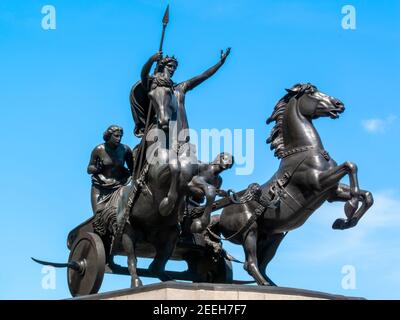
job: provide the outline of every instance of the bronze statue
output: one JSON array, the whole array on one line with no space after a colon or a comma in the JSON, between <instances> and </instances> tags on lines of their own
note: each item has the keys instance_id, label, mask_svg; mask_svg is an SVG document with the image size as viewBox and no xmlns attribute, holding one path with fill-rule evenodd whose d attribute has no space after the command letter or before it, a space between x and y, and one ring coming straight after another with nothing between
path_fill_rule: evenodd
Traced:
<instances>
[{"instance_id":1,"label":"bronze statue","mask_svg":"<svg viewBox=\"0 0 400 320\"><path fill-rule=\"evenodd\" d=\"M189 128L186 115L184 100L186 92L194 88L215 73L223 64L229 54L230 49L223 53L218 63L200 75L176 85L171 80L177 66L176 58L166 57L162 59L162 38L158 54L154 54L143 66L141 74L141 82L135 84L131 92L131 109L136 126L135 134L142 137L137 164L134 174L134 180L131 185L120 189L120 195L118 199L116 231L111 249L113 254L124 253L128 258L128 268L131 275L131 285L135 287L141 285L136 269L136 245L140 240L150 244L155 248L154 260L149 267L149 271L164 281L171 279L165 272L165 266L174 251L179 235L179 213L183 211L185 200L189 193L187 186L198 171L198 161L195 153L190 152L190 145L188 136L180 140L180 133L184 130ZM151 65L158 60L154 76L149 76ZM175 124L175 130L179 135L172 134L170 127L172 120ZM168 13L163 20L163 36L168 18ZM166 145L159 144L160 140L166 140ZM150 161L149 157L156 157L157 161ZM145 154L147 158L143 161Z\"/></svg>"},{"instance_id":2,"label":"bronze statue","mask_svg":"<svg viewBox=\"0 0 400 320\"><path fill-rule=\"evenodd\" d=\"M176 60L169 58L163 59L155 77L147 79L146 75L148 74L151 64L160 58L160 53L153 55L145 65L142 74L142 82L150 82L149 86L136 84L131 92L136 95L138 86L149 90L148 95L150 102L155 111L146 128L146 123L142 123L143 127L143 150L151 150L151 154L157 154L158 162L153 163L147 161L142 170L139 170L138 184L123 188L118 204L117 217L118 231L117 238L121 240L121 248L128 256L128 264L132 279L132 286L137 286L141 284L136 272L136 258L134 249L138 235L143 235L144 239L155 247L156 255L149 267L150 271L162 280L171 279L165 273L165 266L173 251L179 235L179 213L183 210L185 198L189 192L187 186L198 171L198 161L195 154L191 152L185 152L190 145L186 137L183 142L178 140L179 136L171 135L169 128L169 121L175 121L178 132L188 129L184 100L185 93L199 84L215 73L224 62L229 52L229 48L217 64L199 76L174 86L171 79L176 66ZM148 133L155 129L160 129L168 142L166 146L158 145L158 139L148 138ZM132 106L134 114L137 103ZM134 97L130 101L140 101ZM134 132L141 132L138 128ZM146 111L151 114L151 109ZM139 187L142 192L138 192Z\"/></svg>"},{"instance_id":3,"label":"bronze statue","mask_svg":"<svg viewBox=\"0 0 400 320\"><path fill-rule=\"evenodd\" d=\"M105 142L95 147L92 152L87 170L88 174L92 175L91 201L93 213L101 211L111 198L113 193L120 187L129 183L133 168L133 163L132 152L129 146L120 143L123 135L123 128L116 125L110 125L103 134L103 138Z\"/></svg>"},{"instance_id":4,"label":"bronze statue","mask_svg":"<svg viewBox=\"0 0 400 320\"><path fill-rule=\"evenodd\" d=\"M276 122L267 141L281 162L278 170L270 180L263 185L253 184L238 193L221 190L221 173L233 166L233 156L223 152L211 163L206 164L199 161L190 142L185 106L185 94L210 77L223 65L231 49L224 51L215 65L198 76L178 84L171 80L179 63L175 57L163 57L162 45L169 14L168 7L164 15L162 37L158 52L150 57L142 68L141 80L134 85L130 94L131 110L135 125L135 135L142 140L132 153L130 148L120 143L123 132L122 127L110 126L104 134L105 143L98 146L93 150L87 172L92 175L92 204L95 215L69 232L67 244L70 254L68 263L57 263L35 260L42 264L68 268L68 285L73 296L95 293L99 290L105 272L130 275L132 288L141 285L140 275L156 277L163 281L177 279L199 282L233 283L231 261L237 261L223 250L220 244L221 237L243 246L246 258L244 267L259 285L275 285L267 276L265 270L287 232L301 226L313 212L326 201L343 201L347 219L337 219L333 225L334 230L354 227L373 203L372 193L359 189L356 164L349 162L338 165L325 150L318 133L313 125L313 120L322 117L338 118L345 108L342 102L321 92L312 84L296 84L280 99L267 123ZM188 270L183 272L166 271L165 266L169 258L188 261ZM112 258L116 255L127 255L128 269L115 265ZM137 268L137 257L154 258L147 270ZM340 180L348 174L351 185L340 184ZM210 217L210 213L223 208L221 215ZM156 61L155 74L150 76L150 69Z\"/></svg>"},{"instance_id":5,"label":"bronze statue","mask_svg":"<svg viewBox=\"0 0 400 320\"><path fill-rule=\"evenodd\" d=\"M246 261L244 267L260 286L274 284L267 276L265 272L266 267L273 257L280 243L288 231L300 227L314 211L326 201L332 202L341 201L345 202L344 209L347 219L337 219L332 226L335 229L345 229L354 227L373 203L372 193L359 188L357 174L357 166L353 163L347 161L340 165L335 162L324 148L318 133L313 125L312 121L321 117L329 117L335 120L345 109L343 103L339 100L321 92L312 84L298 84L287 90L287 93L277 104L267 123L276 122L267 141L281 162L278 170L270 180L261 186L261 195L258 200L226 207L216 221L210 228L211 235L218 239L221 233L234 243L242 245L245 251ZM350 181L350 186L340 183L341 179L348 174Z\"/></svg>"}]
</instances>

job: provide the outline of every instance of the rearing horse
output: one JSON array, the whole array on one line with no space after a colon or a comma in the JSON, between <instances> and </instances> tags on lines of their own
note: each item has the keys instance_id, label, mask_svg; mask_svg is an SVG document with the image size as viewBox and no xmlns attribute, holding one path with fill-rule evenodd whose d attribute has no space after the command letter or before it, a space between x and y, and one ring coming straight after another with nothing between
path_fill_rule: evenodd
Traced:
<instances>
[{"instance_id":1,"label":"rearing horse","mask_svg":"<svg viewBox=\"0 0 400 320\"><path fill-rule=\"evenodd\" d=\"M287 232L301 226L315 210L319 208L326 200L330 202L339 201L345 202L344 209L347 219L337 219L333 224L332 229L347 229L355 226L363 215L373 205L373 198L371 192L359 189L357 174L357 166L353 163L347 161L340 165L335 162L325 150L318 133L313 125L312 120L321 117L329 117L335 120L345 109L342 102L317 90L316 86L309 84L298 84L287 90L287 94L277 104L267 123L276 122L267 141L281 162L278 170L270 180L261 186L261 195L259 201L253 201L245 204L233 205L226 207L219 217L214 218L214 224L209 228L215 233L221 233L226 237L230 237L232 242L243 246L246 259L244 266L245 270L254 278L259 285L274 285L264 272L267 266L274 256L279 245ZM349 176L350 186L339 182L345 175Z\"/></svg>"}]
</instances>

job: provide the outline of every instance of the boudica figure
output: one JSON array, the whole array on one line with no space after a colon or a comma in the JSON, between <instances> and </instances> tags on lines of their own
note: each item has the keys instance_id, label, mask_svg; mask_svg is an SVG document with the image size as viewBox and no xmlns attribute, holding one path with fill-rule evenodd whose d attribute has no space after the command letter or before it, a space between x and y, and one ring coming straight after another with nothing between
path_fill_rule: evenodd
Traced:
<instances>
[{"instance_id":1,"label":"boudica figure","mask_svg":"<svg viewBox=\"0 0 400 320\"><path fill-rule=\"evenodd\" d=\"M221 56L219 62L201 74L181 83L177 84L173 82L172 78L178 66L178 60L173 56L163 58L162 52L158 52L151 56L142 68L141 77L141 82L156 110L159 110L158 117L159 126L164 130L169 130L169 121L176 120L178 116L181 118L181 126L178 130L189 128L185 110L185 96L187 92L193 89L210 77L223 65L230 52L230 47L225 52L221 52ZM171 91L173 94L169 100L164 100L165 95L163 91ZM152 65L158 62L154 76L149 75ZM174 117L173 113L180 113ZM158 88L162 90L155 90Z\"/></svg>"},{"instance_id":2,"label":"boudica figure","mask_svg":"<svg viewBox=\"0 0 400 320\"><path fill-rule=\"evenodd\" d=\"M164 152L158 153L158 158L168 162L171 176L170 188L166 196L159 204L159 210L161 215L166 216L170 214L176 205L178 194L178 188L179 180L182 175L184 170L192 170L192 168L185 168L180 165L184 162L174 158L167 149L179 151L180 146L187 143L189 140L188 131L189 127L185 107L185 96L188 91L194 88L213 75L224 63L230 52L229 47L225 53L221 51L221 56L219 62L201 74L181 83L175 84L172 79L178 65L178 60L174 57L167 57L163 58L161 51L151 56L142 68L141 77L141 82L134 87L131 100L133 104L132 112L136 123L135 133L139 136L143 136L148 114L151 114L150 124L148 125L154 128L153 124L165 132L165 137L168 142L172 136L172 145L165 148ZM175 130L177 137L170 132L170 122L175 122ZM152 65L157 62L156 70L154 76L149 75ZM197 159L190 163L196 165ZM148 109L149 104L152 109ZM155 113L151 115L153 109Z\"/></svg>"}]
</instances>

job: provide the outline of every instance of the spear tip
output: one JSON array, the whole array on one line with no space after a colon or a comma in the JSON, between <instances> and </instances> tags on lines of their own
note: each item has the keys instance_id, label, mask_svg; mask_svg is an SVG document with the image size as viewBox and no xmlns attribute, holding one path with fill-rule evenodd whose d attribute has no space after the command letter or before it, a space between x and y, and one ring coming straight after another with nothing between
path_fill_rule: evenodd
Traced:
<instances>
[{"instance_id":1,"label":"spear tip","mask_svg":"<svg viewBox=\"0 0 400 320\"><path fill-rule=\"evenodd\" d=\"M162 23L165 25L167 25L169 21L169 4L168 4L163 17Z\"/></svg>"}]
</instances>

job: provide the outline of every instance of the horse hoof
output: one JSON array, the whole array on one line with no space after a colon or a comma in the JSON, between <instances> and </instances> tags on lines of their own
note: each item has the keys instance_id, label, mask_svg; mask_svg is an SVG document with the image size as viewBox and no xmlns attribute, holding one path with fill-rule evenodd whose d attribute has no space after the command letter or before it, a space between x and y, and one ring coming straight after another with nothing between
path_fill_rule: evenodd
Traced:
<instances>
[{"instance_id":1,"label":"horse hoof","mask_svg":"<svg viewBox=\"0 0 400 320\"><path fill-rule=\"evenodd\" d=\"M172 207L168 197L165 197L161 202L159 206L159 211L161 216L166 216L170 215L171 211L172 211L173 207Z\"/></svg>"},{"instance_id":2,"label":"horse hoof","mask_svg":"<svg viewBox=\"0 0 400 320\"><path fill-rule=\"evenodd\" d=\"M142 282L139 278L135 278L131 280L131 288L136 288L142 286Z\"/></svg>"},{"instance_id":3,"label":"horse hoof","mask_svg":"<svg viewBox=\"0 0 400 320\"><path fill-rule=\"evenodd\" d=\"M269 282L265 281L264 281L260 284L258 285L265 286L272 286Z\"/></svg>"},{"instance_id":4,"label":"horse hoof","mask_svg":"<svg viewBox=\"0 0 400 320\"><path fill-rule=\"evenodd\" d=\"M356 211L358 207L358 200L355 198L351 198L353 199L348 200L345 204L344 208L345 214L348 219L352 218L352 217Z\"/></svg>"},{"instance_id":5,"label":"horse hoof","mask_svg":"<svg viewBox=\"0 0 400 320\"><path fill-rule=\"evenodd\" d=\"M164 269L156 265L150 264L148 268L148 270L152 275L156 277L163 282L167 281L171 281L174 279L168 275L167 274Z\"/></svg>"},{"instance_id":6,"label":"horse hoof","mask_svg":"<svg viewBox=\"0 0 400 320\"><path fill-rule=\"evenodd\" d=\"M359 221L355 218L353 218L351 219L346 222L345 229L351 228L356 226L358 222Z\"/></svg>"},{"instance_id":7,"label":"horse hoof","mask_svg":"<svg viewBox=\"0 0 400 320\"><path fill-rule=\"evenodd\" d=\"M332 229L338 230L342 230L345 229L346 221L343 219L340 218L335 220L332 226Z\"/></svg>"},{"instance_id":8,"label":"horse hoof","mask_svg":"<svg viewBox=\"0 0 400 320\"><path fill-rule=\"evenodd\" d=\"M159 274L159 279L163 282L171 281L175 280L173 278L164 273L163 272L160 276Z\"/></svg>"},{"instance_id":9,"label":"horse hoof","mask_svg":"<svg viewBox=\"0 0 400 320\"><path fill-rule=\"evenodd\" d=\"M173 279L173 278L167 275L164 271L154 270L153 270L149 268L149 270L152 274L153 276L157 277L160 281L164 282L168 281L172 281Z\"/></svg>"},{"instance_id":10,"label":"horse hoof","mask_svg":"<svg viewBox=\"0 0 400 320\"><path fill-rule=\"evenodd\" d=\"M267 275L263 275L263 276L266 280L267 281L269 286L275 286L276 288L277 284L272 281Z\"/></svg>"}]
</instances>

